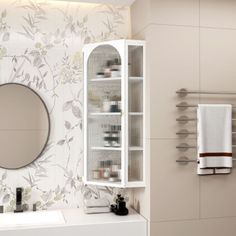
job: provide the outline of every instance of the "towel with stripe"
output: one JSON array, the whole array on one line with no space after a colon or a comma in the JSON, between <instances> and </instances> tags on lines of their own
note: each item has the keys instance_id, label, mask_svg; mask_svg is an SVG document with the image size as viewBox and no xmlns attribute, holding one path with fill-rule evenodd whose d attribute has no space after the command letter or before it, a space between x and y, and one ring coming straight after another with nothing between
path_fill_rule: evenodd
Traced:
<instances>
[{"instance_id":1,"label":"towel with stripe","mask_svg":"<svg viewBox=\"0 0 236 236\"><path fill-rule=\"evenodd\" d=\"M226 104L199 104L197 109L198 125L198 135L197 139L198 147L198 166L197 171L198 175L230 174L232 167L232 105Z\"/></svg>"}]
</instances>

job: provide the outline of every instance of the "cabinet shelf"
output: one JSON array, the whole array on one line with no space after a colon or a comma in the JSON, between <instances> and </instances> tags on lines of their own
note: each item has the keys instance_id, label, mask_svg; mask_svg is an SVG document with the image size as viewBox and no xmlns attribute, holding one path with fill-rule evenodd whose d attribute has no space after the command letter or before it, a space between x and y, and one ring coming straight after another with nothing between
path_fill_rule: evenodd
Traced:
<instances>
[{"instance_id":1,"label":"cabinet shelf","mask_svg":"<svg viewBox=\"0 0 236 236\"><path fill-rule=\"evenodd\" d=\"M121 81L121 77L110 77L106 78L97 78L91 79L88 81L93 82L114 82Z\"/></svg>"},{"instance_id":2,"label":"cabinet shelf","mask_svg":"<svg viewBox=\"0 0 236 236\"><path fill-rule=\"evenodd\" d=\"M120 116L123 114L120 112L91 112L93 113L89 113L89 115L94 116Z\"/></svg>"},{"instance_id":3,"label":"cabinet shelf","mask_svg":"<svg viewBox=\"0 0 236 236\"><path fill-rule=\"evenodd\" d=\"M87 182L87 184L101 186L115 187L119 188L121 185L121 181L113 182L112 181L100 180L93 179L85 182Z\"/></svg>"},{"instance_id":4,"label":"cabinet shelf","mask_svg":"<svg viewBox=\"0 0 236 236\"><path fill-rule=\"evenodd\" d=\"M119 147L91 147L92 150L96 150L109 151L119 151L123 150Z\"/></svg>"}]
</instances>

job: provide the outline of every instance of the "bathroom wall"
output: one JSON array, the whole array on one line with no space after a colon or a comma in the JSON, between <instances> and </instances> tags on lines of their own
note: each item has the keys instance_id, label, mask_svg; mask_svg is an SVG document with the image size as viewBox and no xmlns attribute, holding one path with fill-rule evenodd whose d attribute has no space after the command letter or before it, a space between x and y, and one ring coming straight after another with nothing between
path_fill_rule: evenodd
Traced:
<instances>
[{"instance_id":1,"label":"bathroom wall","mask_svg":"<svg viewBox=\"0 0 236 236\"><path fill-rule=\"evenodd\" d=\"M182 128L186 128L190 131L196 130L196 126L193 122L186 125L181 125L176 122L176 118L183 114L193 118L196 114L193 108L182 112L174 106L179 102L186 101L190 104L205 103L227 103L236 104L236 96L201 96L191 95L184 99L179 98L175 92L182 87L192 90L228 91L236 91L236 1L228 0L138 0L131 6L131 17L133 37L147 39L147 94L149 102L147 104L150 127L147 125L149 131L146 137L146 142L149 148L150 156L148 163L147 189L143 190L136 190L134 196L136 206L140 208L140 212L149 220L149 232L151 236L206 236L235 235L236 227L236 169L233 167L232 174L225 176L196 176L196 164L180 165L174 161L183 155L191 159L196 159L196 151L190 149L184 153L175 149L176 145L183 143L196 144L196 139L194 135L187 138L178 138L175 133Z\"/></svg>"},{"instance_id":2,"label":"bathroom wall","mask_svg":"<svg viewBox=\"0 0 236 236\"><path fill-rule=\"evenodd\" d=\"M129 37L130 31L130 16L129 7L90 4L58 2L54 1L8 0L1 0L0 5L0 83L14 82L25 84L36 90L45 101L50 112L51 126L51 132L50 139L45 152L40 158L28 167L18 170L8 170L0 169L0 205L4 205L8 211L12 211L15 205L15 187L24 187L24 202L31 204L37 202L39 208L77 207L81 205L83 195L100 197L104 193L113 196L119 190L110 188L99 189L83 186L81 180L83 173L83 123L82 119L83 105L82 48L85 43ZM14 142L11 147L14 148Z\"/></svg>"}]
</instances>

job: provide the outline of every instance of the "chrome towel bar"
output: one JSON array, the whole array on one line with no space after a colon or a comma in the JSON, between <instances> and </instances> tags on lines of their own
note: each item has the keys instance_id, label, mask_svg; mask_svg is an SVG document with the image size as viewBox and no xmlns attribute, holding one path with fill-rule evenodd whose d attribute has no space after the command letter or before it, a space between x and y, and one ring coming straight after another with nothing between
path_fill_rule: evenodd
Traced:
<instances>
[{"instance_id":1,"label":"chrome towel bar","mask_svg":"<svg viewBox=\"0 0 236 236\"><path fill-rule=\"evenodd\" d=\"M186 116L180 116L180 117L176 119L176 121L181 122L196 121L197 121L197 118L190 118ZM236 118L233 118L232 121L236 121Z\"/></svg>"},{"instance_id":2,"label":"chrome towel bar","mask_svg":"<svg viewBox=\"0 0 236 236\"><path fill-rule=\"evenodd\" d=\"M223 91L202 91L192 90L188 90L184 88L181 89L176 91L176 93L180 95L185 96L189 94L200 94L215 95L236 95L236 93L235 92Z\"/></svg>"},{"instance_id":3,"label":"chrome towel bar","mask_svg":"<svg viewBox=\"0 0 236 236\"><path fill-rule=\"evenodd\" d=\"M198 133L194 131L183 130L178 131L180 132L176 132L176 135L194 135ZM235 135L236 133L234 130L232 133L232 135Z\"/></svg>"},{"instance_id":4,"label":"chrome towel bar","mask_svg":"<svg viewBox=\"0 0 236 236\"><path fill-rule=\"evenodd\" d=\"M195 145L189 145L185 143L183 143L181 144L176 146L177 149L197 149L197 146ZM233 143L232 148L236 148L236 144L234 144Z\"/></svg>"},{"instance_id":5,"label":"chrome towel bar","mask_svg":"<svg viewBox=\"0 0 236 236\"><path fill-rule=\"evenodd\" d=\"M180 117L176 119L176 121L181 122L195 121L197 121L197 118L190 118L186 116L180 116Z\"/></svg>"},{"instance_id":6,"label":"chrome towel bar","mask_svg":"<svg viewBox=\"0 0 236 236\"><path fill-rule=\"evenodd\" d=\"M197 159L180 159L176 160L177 163L181 163L185 164L193 162L193 163L197 163ZM236 161L236 158L233 158L232 161Z\"/></svg>"},{"instance_id":7,"label":"chrome towel bar","mask_svg":"<svg viewBox=\"0 0 236 236\"><path fill-rule=\"evenodd\" d=\"M197 105L189 104L185 102L182 102L176 105L177 108L186 108L184 109L189 108L196 108L199 106ZM236 106L234 105L231 107L234 109L236 109Z\"/></svg>"}]
</instances>

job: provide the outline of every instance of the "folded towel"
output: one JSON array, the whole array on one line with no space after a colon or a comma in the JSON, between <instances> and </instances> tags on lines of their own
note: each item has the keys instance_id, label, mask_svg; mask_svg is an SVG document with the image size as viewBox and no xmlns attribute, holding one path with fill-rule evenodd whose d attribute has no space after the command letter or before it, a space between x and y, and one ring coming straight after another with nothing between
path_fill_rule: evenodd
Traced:
<instances>
[{"instance_id":1,"label":"folded towel","mask_svg":"<svg viewBox=\"0 0 236 236\"><path fill-rule=\"evenodd\" d=\"M110 205L110 201L109 203L108 199L104 198L99 198L101 199L85 199L84 202L85 207L109 207Z\"/></svg>"},{"instance_id":2,"label":"folded towel","mask_svg":"<svg viewBox=\"0 0 236 236\"><path fill-rule=\"evenodd\" d=\"M199 175L222 174L229 174L231 170L232 166L232 105L222 104L199 104L197 109L198 125L198 171L197 171Z\"/></svg>"},{"instance_id":3,"label":"folded towel","mask_svg":"<svg viewBox=\"0 0 236 236\"><path fill-rule=\"evenodd\" d=\"M87 214L91 214L106 213L111 212L109 207L84 207L84 212Z\"/></svg>"}]
</instances>

